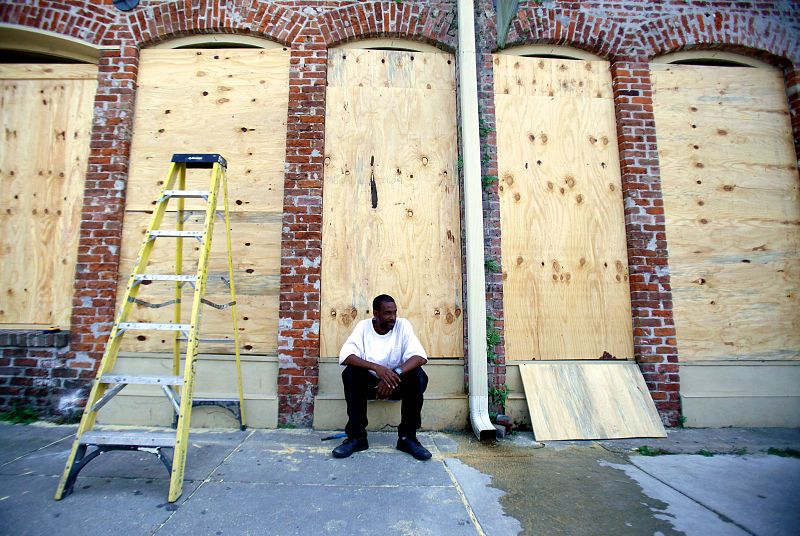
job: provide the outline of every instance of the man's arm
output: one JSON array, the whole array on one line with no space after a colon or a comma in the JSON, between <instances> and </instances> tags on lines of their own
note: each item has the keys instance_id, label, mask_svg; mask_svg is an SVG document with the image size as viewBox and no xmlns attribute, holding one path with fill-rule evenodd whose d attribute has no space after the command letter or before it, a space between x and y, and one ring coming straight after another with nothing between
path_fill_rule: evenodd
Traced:
<instances>
[{"instance_id":1,"label":"man's arm","mask_svg":"<svg viewBox=\"0 0 800 536\"><path fill-rule=\"evenodd\" d=\"M418 355L414 355L399 367L401 370L401 374L404 374L427 363L427 359L423 357Z\"/></svg>"}]
</instances>

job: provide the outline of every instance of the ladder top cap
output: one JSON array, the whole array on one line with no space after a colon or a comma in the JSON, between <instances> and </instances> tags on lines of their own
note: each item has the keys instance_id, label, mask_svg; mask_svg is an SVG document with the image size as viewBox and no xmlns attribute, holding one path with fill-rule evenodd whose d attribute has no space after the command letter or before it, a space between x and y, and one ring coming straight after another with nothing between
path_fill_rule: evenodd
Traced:
<instances>
[{"instance_id":1,"label":"ladder top cap","mask_svg":"<svg viewBox=\"0 0 800 536\"><path fill-rule=\"evenodd\" d=\"M227 163L223 156L219 154L173 154L171 162L176 163L185 163L187 168L212 168L213 164L218 163L223 167L227 169Z\"/></svg>"}]
</instances>

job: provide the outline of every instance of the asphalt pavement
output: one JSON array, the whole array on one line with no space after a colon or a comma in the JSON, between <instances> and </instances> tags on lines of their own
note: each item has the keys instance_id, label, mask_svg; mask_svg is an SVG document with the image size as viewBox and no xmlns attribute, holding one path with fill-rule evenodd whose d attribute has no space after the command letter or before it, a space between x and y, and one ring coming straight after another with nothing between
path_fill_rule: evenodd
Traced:
<instances>
[{"instance_id":1,"label":"asphalt pavement","mask_svg":"<svg viewBox=\"0 0 800 536\"><path fill-rule=\"evenodd\" d=\"M167 503L168 472L155 456L140 452L103 453L80 473L73 494L58 502L52 499L77 427L38 423L30 425L0 424L0 535L81 535L89 533L136 535L345 534L414 535L615 534L764 535L796 535L800 530L800 429L670 430L668 438L606 441L548 442L538 450L530 432L518 432L499 442L481 443L468 433L421 432L420 440L435 456L422 463L394 448L394 432L370 433L370 449L343 460L333 458L329 452L341 440L321 441L329 432L302 430L191 431L184 492L176 504Z\"/></svg>"}]
</instances>

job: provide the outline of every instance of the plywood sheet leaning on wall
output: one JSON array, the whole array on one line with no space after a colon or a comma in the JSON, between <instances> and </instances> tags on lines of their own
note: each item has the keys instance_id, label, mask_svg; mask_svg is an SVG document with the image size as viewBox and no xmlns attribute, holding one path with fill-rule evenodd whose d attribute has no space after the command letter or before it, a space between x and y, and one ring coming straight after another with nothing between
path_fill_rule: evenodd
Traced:
<instances>
[{"instance_id":1,"label":"plywood sheet leaning on wall","mask_svg":"<svg viewBox=\"0 0 800 536\"><path fill-rule=\"evenodd\" d=\"M371 301L377 294L388 293L397 300L400 315L409 319L430 357L463 357L459 195L456 164L457 159L454 60L450 54L347 49L329 51L325 157L321 315L321 357L335 356L358 320L371 317Z\"/></svg>"},{"instance_id":2,"label":"plywood sheet leaning on wall","mask_svg":"<svg viewBox=\"0 0 800 536\"><path fill-rule=\"evenodd\" d=\"M634 437L667 437L638 365L631 361L624 362L592 361L593 362L521 363L520 370L530 414L534 435L537 440L561 440L606 439Z\"/></svg>"},{"instance_id":3,"label":"plywood sheet leaning on wall","mask_svg":"<svg viewBox=\"0 0 800 536\"><path fill-rule=\"evenodd\" d=\"M276 353L281 231L288 89L289 50L277 49L161 49L141 51L130 173L127 191L118 300L123 292L153 206L173 153L220 153L227 159L231 213L232 254L235 272L241 349L244 353L267 355ZM227 276L224 229L220 223L215 226L207 299L216 303L229 303L228 287L217 276ZM230 311L204 308L202 335L214 338L231 335ZM157 244L148 268L149 273L171 273L174 269L174 242L166 239ZM131 350L149 352L171 352L171 338L155 333L142 333ZM155 304L173 299L173 288L164 284L151 284L139 294L141 299ZM140 321L171 320L171 308L156 309L138 306L130 318ZM187 189L207 190L210 179L209 170L188 170ZM200 229L205 203L201 201L188 199L185 206L193 211L185 230ZM198 244L184 240L184 274L196 270ZM200 352L232 353L232 345L203 345ZM176 217L168 213L162 229L174 228Z\"/></svg>"},{"instance_id":4,"label":"plywood sheet leaning on wall","mask_svg":"<svg viewBox=\"0 0 800 536\"><path fill-rule=\"evenodd\" d=\"M584 61L496 55L494 59L502 245L505 347L508 360L599 359L605 351L620 359L633 358L631 315L623 205L612 90L608 62Z\"/></svg>"},{"instance_id":5,"label":"plywood sheet leaning on wall","mask_svg":"<svg viewBox=\"0 0 800 536\"><path fill-rule=\"evenodd\" d=\"M97 67L93 65L49 65L0 65L0 118L4 134L0 148L0 326L13 324L17 327L38 326L68 328L70 324L75 269L95 93L97 86Z\"/></svg>"},{"instance_id":6,"label":"plywood sheet leaning on wall","mask_svg":"<svg viewBox=\"0 0 800 536\"><path fill-rule=\"evenodd\" d=\"M768 69L671 65L652 65L655 111L669 253L670 270L678 348L682 360L767 360L800 359L800 188L787 101L781 72Z\"/></svg>"}]
</instances>

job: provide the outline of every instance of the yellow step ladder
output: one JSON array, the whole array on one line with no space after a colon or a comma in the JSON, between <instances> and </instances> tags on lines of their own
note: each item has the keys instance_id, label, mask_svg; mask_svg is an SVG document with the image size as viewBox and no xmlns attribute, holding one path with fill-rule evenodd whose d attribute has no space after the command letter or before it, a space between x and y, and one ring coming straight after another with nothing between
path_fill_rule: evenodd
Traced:
<instances>
[{"instance_id":1,"label":"yellow step ladder","mask_svg":"<svg viewBox=\"0 0 800 536\"><path fill-rule=\"evenodd\" d=\"M245 421L231 247L226 160L219 154L175 154L172 158L169 172L159 196L133 271L128 282L121 308L112 329L69 456L54 498L58 501L72 492L78 474L87 463L104 452L115 450L139 450L155 452L170 473L169 502L177 501L182 492L192 406L214 404L230 409L239 420L240 427L244 429ZM199 337L202 303L221 309L230 308L232 313L233 338L239 399L194 399L193 394L199 343L229 341L231 339L203 339ZM93 431L98 411L127 385L149 385L161 388L176 412L175 433L103 432ZM171 376L131 376L112 373L124 335L127 331L170 331L174 332L173 349L173 368ZM208 267L220 184L223 192L224 208L220 215L224 217L227 247L228 281L231 302L227 304L214 304L204 298L208 274ZM156 240L163 238L176 238L175 274L144 274ZM174 304L172 323L128 322L134 304L156 307ZM137 299L139 288L145 283L175 283L175 299L163 304L151 304ZM202 231L184 231L185 199L204 199L207 203ZM183 243L184 238L197 239L201 245L196 275L183 274ZM208 191L186 190L186 168L211 169L211 185ZM194 288L190 323L181 323L181 299L183 288L188 284ZM175 230L160 230L169 203L173 198L177 201L177 225ZM187 341L183 376L180 375L181 341ZM161 450L172 448L173 454L170 460Z\"/></svg>"}]
</instances>

